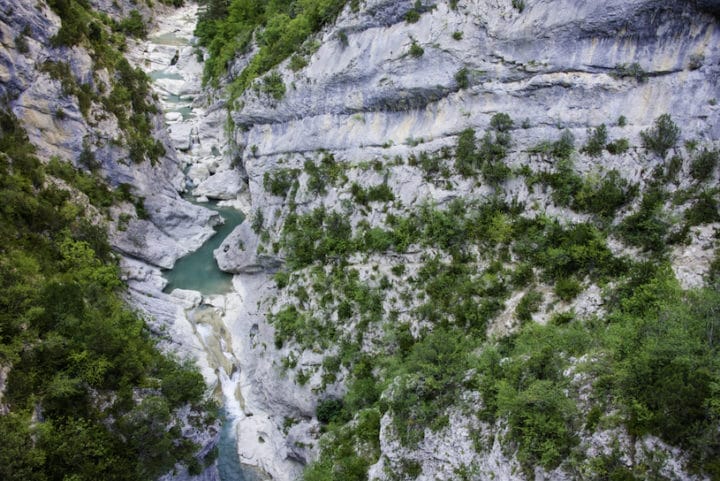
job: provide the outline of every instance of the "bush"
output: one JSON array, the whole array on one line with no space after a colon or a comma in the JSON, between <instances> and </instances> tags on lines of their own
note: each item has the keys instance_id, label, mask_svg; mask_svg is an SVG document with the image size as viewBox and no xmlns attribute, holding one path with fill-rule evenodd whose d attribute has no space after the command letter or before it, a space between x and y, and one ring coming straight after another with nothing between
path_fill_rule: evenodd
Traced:
<instances>
[{"instance_id":1,"label":"bush","mask_svg":"<svg viewBox=\"0 0 720 481\"><path fill-rule=\"evenodd\" d=\"M464 67L457 71L454 77L459 89L464 89L468 88L470 84L469 79L469 72L467 68Z\"/></svg>"},{"instance_id":2,"label":"bush","mask_svg":"<svg viewBox=\"0 0 720 481\"><path fill-rule=\"evenodd\" d=\"M285 197L297 178L298 172L294 169L285 169L281 168L271 172L265 172L263 176L263 186L266 191L276 196Z\"/></svg>"},{"instance_id":3,"label":"bush","mask_svg":"<svg viewBox=\"0 0 720 481\"><path fill-rule=\"evenodd\" d=\"M411 9L406 13L404 18L407 23L416 23L419 21L420 17L420 13L415 9Z\"/></svg>"},{"instance_id":4,"label":"bush","mask_svg":"<svg viewBox=\"0 0 720 481\"><path fill-rule=\"evenodd\" d=\"M421 57L424 53L424 49L415 41L413 41L410 48L409 53L411 56L416 58Z\"/></svg>"},{"instance_id":5,"label":"bush","mask_svg":"<svg viewBox=\"0 0 720 481\"><path fill-rule=\"evenodd\" d=\"M555 294L561 299L565 301L570 301L576 297L582 290L582 286L580 282L573 278L568 277L556 280L555 290Z\"/></svg>"},{"instance_id":6,"label":"bush","mask_svg":"<svg viewBox=\"0 0 720 481\"><path fill-rule=\"evenodd\" d=\"M624 153L628 151L630 146L629 145L629 141L625 138L621 138L607 144L606 148L608 152L614 155L619 155Z\"/></svg>"},{"instance_id":7,"label":"bush","mask_svg":"<svg viewBox=\"0 0 720 481\"><path fill-rule=\"evenodd\" d=\"M147 28L141 14L136 10L131 10L129 17L122 20L118 25L118 30L126 35L138 38L145 38L147 35Z\"/></svg>"},{"instance_id":8,"label":"bush","mask_svg":"<svg viewBox=\"0 0 720 481\"><path fill-rule=\"evenodd\" d=\"M522 297L515 310L516 317L521 321L528 321L532 320L532 314L538 311L542 303L543 298L542 294L534 290L531 290Z\"/></svg>"},{"instance_id":9,"label":"bush","mask_svg":"<svg viewBox=\"0 0 720 481\"><path fill-rule=\"evenodd\" d=\"M685 213L685 218L689 226L691 226L720 221L720 213L718 210L718 204L711 192L706 191L701 193L696 201Z\"/></svg>"},{"instance_id":10,"label":"bush","mask_svg":"<svg viewBox=\"0 0 720 481\"><path fill-rule=\"evenodd\" d=\"M325 424L326 424L343 419L343 402L341 399L330 398L319 401L316 410L316 416L319 422Z\"/></svg>"},{"instance_id":11,"label":"bush","mask_svg":"<svg viewBox=\"0 0 720 481\"><path fill-rule=\"evenodd\" d=\"M672 120L670 114L663 114L656 119L653 127L649 129L640 132L643 146L647 149L664 158L669 150L676 145L680 137L680 129Z\"/></svg>"},{"instance_id":12,"label":"bush","mask_svg":"<svg viewBox=\"0 0 720 481\"><path fill-rule=\"evenodd\" d=\"M647 79L648 75L640 65L640 64L636 62L631 64L617 64L613 73L613 77L620 78L630 77L634 79L639 82L643 82Z\"/></svg>"},{"instance_id":13,"label":"bush","mask_svg":"<svg viewBox=\"0 0 720 481\"><path fill-rule=\"evenodd\" d=\"M588 130L588 139L586 145L580 150L585 153L586 153L592 157L599 157L606 145L608 139L607 128L605 124L601 124L592 131Z\"/></svg>"},{"instance_id":14,"label":"bush","mask_svg":"<svg viewBox=\"0 0 720 481\"><path fill-rule=\"evenodd\" d=\"M456 153L455 165L460 174L467 177L473 173L478 162L475 141L475 131L471 128L467 128L461 132L458 138L455 155Z\"/></svg>"},{"instance_id":15,"label":"bush","mask_svg":"<svg viewBox=\"0 0 720 481\"><path fill-rule=\"evenodd\" d=\"M277 70L262 78L257 87L259 91L271 97L275 100L281 100L284 96L286 92L286 88L282 76Z\"/></svg>"},{"instance_id":16,"label":"bush","mask_svg":"<svg viewBox=\"0 0 720 481\"><path fill-rule=\"evenodd\" d=\"M711 180L710 178L716 167L720 158L720 152L716 150L712 151L705 149L693 159L690 166L690 175L696 180L701 182L707 180Z\"/></svg>"}]
</instances>

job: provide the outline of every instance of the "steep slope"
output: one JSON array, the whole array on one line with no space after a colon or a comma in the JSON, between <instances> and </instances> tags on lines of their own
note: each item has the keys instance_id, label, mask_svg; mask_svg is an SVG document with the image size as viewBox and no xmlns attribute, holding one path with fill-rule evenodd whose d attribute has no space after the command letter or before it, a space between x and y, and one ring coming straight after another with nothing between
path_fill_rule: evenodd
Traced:
<instances>
[{"instance_id":1,"label":"steep slope","mask_svg":"<svg viewBox=\"0 0 720 481\"><path fill-rule=\"evenodd\" d=\"M2 180L13 188L16 177L32 176L31 195L39 196L38 206L5 190L7 209L17 211L8 226L18 229L4 252L3 269L17 269L14 242L26 236L17 218L55 210L52 226L31 234L37 236L36 251L26 254L43 265L40 273L25 279L20 271L6 278L11 293L32 281L38 295L11 302L3 322L2 392L8 389L2 418L4 433L20 444L7 445L9 456L32 436L27 455L4 466L7 479L60 479L73 473L79 479L147 479L169 472L164 479L217 479L214 458L219 426L205 401L205 387L197 370L156 349L160 334L162 349L187 357L195 342L188 326L174 326L174 315L165 316L163 300L149 301L149 289L127 291L104 238L107 230L113 250L120 253L124 281L150 285L159 278L160 268L170 268L178 258L201 245L213 232L213 225L220 221L216 213L184 201L179 195L186 182L145 75L130 64L123 53L146 33L154 15L166 15L169 7L128 1L96 1L52 0L48 2L0 1L0 88L3 116L3 139L16 134L15 149L41 160L38 166L4 149ZM155 338L148 337L147 328L120 297L130 297L135 306L158 316L149 319ZM51 253L69 242L78 249L56 260ZM65 297L44 316L40 326L33 320L48 304ZM88 309L63 312L76 302L92 304ZM16 356L13 343L21 338L28 346ZM91 443L96 450L82 450L82 443ZM16 337L16 322L26 323ZM125 374L117 374L118 364L124 363ZM68 414L66 406L74 404L76 411ZM62 284L69 292L54 292ZM96 339L86 333L94 330Z\"/></svg>"},{"instance_id":2,"label":"steep slope","mask_svg":"<svg viewBox=\"0 0 720 481\"><path fill-rule=\"evenodd\" d=\"M317 461L305 474L306 479L486 479L601 479L605 476L717 479L716 394L717 352L702 323L715 325L716 287L690 293L681 289L717 285L718 170L720 37L716 2L609 1L494 1L433 3L389 1L354 3L274 70L242 89L256 49L251 45L232 64L224 83L236 97L231 112L248 182L252 222L240 226L215 253L221 268L233 273L245 306L230 327L244 379L242 398L272 414L262 423L251 416L239 426L241 455L284 480L293 478L287 460ZM642 324L661 330L647 342L639 334ZM691 364L663 369L673 358L687 356ZM681 346L678 352L653 350L653 343ZM701 379L689 375L695 369L715 373ZM699 311L683 311L682 303L696 303ZM260 20L259 43L268 42ZM687 337L674 337L685 322ZM683 391L682 400L663 395Z\"/></svg>"}]
</instances>

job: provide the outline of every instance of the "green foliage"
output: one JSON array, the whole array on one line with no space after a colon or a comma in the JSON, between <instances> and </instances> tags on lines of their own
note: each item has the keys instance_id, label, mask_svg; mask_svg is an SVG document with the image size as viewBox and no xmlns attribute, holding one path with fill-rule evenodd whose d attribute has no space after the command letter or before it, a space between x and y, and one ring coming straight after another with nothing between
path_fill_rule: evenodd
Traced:
<instances>
[{"instance_id":1,"label":"green foliage","mask_svg":"<svg viewBox=\"0 0 720 481\"><path fill-rule=\"evenodd\" d=\"M329 398L319 402L316 411L316 416L319 422L326 424L332 422L341 420L344 415L342 399Z\"/></svg>"},{"instance_id":2,"label":"green foliage","mask_svg":"<svg viewBox=\"0 0 720 481\"><path fill-rule=\"evenodd\" d=\"M287 264L293 268L298 268L309 265L316 261L324 263L331 259L344 255L352 249L352 230L348 221L343 215L336 212L328 212L320 206L307 215L299 216L295 214L289 215L284 225L281 240L282 247L287 251Z\"/></svg>"},{"instance_id":3,"label":"green foliage","mask_svg":"<svg viewBox=\"0 0 720 481\"><path fill-rule=\"evenodd\" d=\"M533 147L528 150L529 153L543 155L551 157L557 160L568 160L574 151L574 145L575 139L573 134L568 130L564 130L558 140L554 142L546 141Z\"/></svg>"},{"instance_id":4,"label":"green foliage","mask_svg":"<svg viewBox=\"0 0 720 481\"><path fill-rule=\"evenodd\" d=\"M452 38L457 41L458 41L462 40L463 36L463 32L461 31L455 31L454 33L453 31Z\"/></svg>"},{"instance_id":5,"label":"green foliage","mask_svg":"<svg viewBox=\"0 0 720 481\"><path fill-rule=\"evenodd\" d=\"M525 5L525 0L512 0L512 5L520 14L524 11L526 4Z\"/></svg>"},{"instance_id":6,"label":"green foliage","mask_svg":"<svg viewBox=\"0 0 720 481\"><path fill-rule=\"evenodd\" d=\"M265 190L276 196L285 197L289 191L291 187L296 181L299 172L295 169L288 169L282 168L271 171L266 171L263 177L263 186Z\"/></svg>"},{"instance_id":7,"label":"green foliage","mask_svg":"<svg viewBox=\"0 0 720 481\"><path fill-rule=\"evenodd\" d=\"M619 155L624 153L628 151L630 146L627 138L621 138L607 144L606 148L608 152L614 155Z\"/></svg>"},{"instance_id":8,"label":"green foliage","mask_svg":"<svg viewBox=\"0 0 720 481\"><path fill-rule=\"evenodd\" d=\"M308 176L307 186L310 192L320 195L326 193L328 184L335 185L343 176L343 166L336 161L333 154L324 154L321 159L319 165L311 160L307 160L304 164L304 170Z\"/></svg>"},{"instance_id":9,"label":"green foliage","mask_svg":"<svg viewBox=\"0 0 720 481\"><path fill-rule=\"evenodd\" d=\"M392 394L389 404L393 414L393 425L403 445L414 445L424 438L424 430L426 426L436 429L442 427L444 409L452 403L463 387L464 372L469 368L469 358L467 352L467 340L459 332L435 329L414 345L397 373L399 381Z\"/></svg>"},{"instance_id":10,"label":"green foliage","mask_svg":"<svg viewBox=\"0 0 720 481\"><path fill-rule=\"evenodd\" d=\"M528 321L532 320L532 314L538 311L542 302L543 298L542 294L534 290L532 290L523 295L523 296L516 307L515 312L516 317L521 321Z\"/></svg>"},{"instance_id":11,"label":"green foliage","mask_svg":"<svg viewBox=\"0 0 720 481\"><path fill-rule=\"evenodd\" d=\"M284 96L286 92L286 88L281 74L277 71L273 71L273 72L265 76L256 84L257 90L271 97L275 100L281 100Z\"/></svg>"},{"instance_id":12,"label":"green foliage","mask_svg":"<svg viewBox=\"0 0 720 481\"><path fill-rule=\"evenodd\" d=\"M602 124L593 130L588 132L588 137L587 142L581 150L582 152L586 153L592 157L599 157L606 146L608 138L607 128L605 124Z\"/></svg>"},{"instance_id":13,"label":"green foliage","mask_svg":"<svg viewBox=\"0 0 720 481\"><path fill-rule=\"evenodd\" d=\"M44 167L37 159L22 129L11 115L0 111L0 193L0 239L4 247L0 255L0 364L11 367L2 401L11 409L9 414L0 415L0 436L4 441L0 454L0 476L8 481L62 479L85 480L152 480L170 470L178 462L187 462L197 447L183 439L179 429L169 429L177 420L176 408L188 402L198 407L206 389L197 370L168 358L158 351L142 320L125 307L118 267L111 253L102 225L93 225L82 216L82 208L72 203L70 193L42 180L50 175L64 179L69 185L86 193L93 204L102 209L126 193L113 194L99 179L53 159Z\"/></svg>"},{"instance_id":14,"label":"green foliage","mask_svg":"<svg viewBox=\"0 0 720 481\"><path fill-rule=\"evenodd\" d=\"M255 212L252 221L251 228L256 234L260 234L264 227L265 221L263 212L259 207Z\"/></svg>"},{"instance_id":15,"label":"green foliage","mask_svg":"<svg viewBox=\"0 0 720 481\"><path fill-rule=\"evenodd\" d=\"M558 279L555 285L555 294L561 299L565 301L570 301L576 297L582 290L582 286L580 282L573 278L570 277Z\"/></svg>"},{"instance_id":16,"label":"green foliage","mask_svg":"<svg viewBox=\"0 0 720 481\"><path fill-rule=\"evenodd\" d=\"M670 223L662 208L665 196L664 192L655 190L645 192L638 211L626 217L618 227L618 231L624 240L630 244L657 253L661 253L667 248L667 239Z\"/></svg>"},{"instance_id":17,"label":"green foliage","mask_svg":"<svg viewBox=\"0 0 720 481\"><path fill-rule=\"evenodd\" d=\"M513 125L512 119L506 113L498 113L492 117L488 129L478 145L476 145L474 130L468 128L459 135L456 151L456 167L459 173L465 177L474 175L477 170L481 172L486 181L492 185L497 186L509 177L510 171L503 161L511 144L511 136L509 132Z\"/></svg>"},{"instance_id":18,"label":"green foliage","mask_svg":"<svg viewBox=\"0 0 720 481\"><path fill-rule=\"evenodd\" d=\"M720 212L718 208L718 203L713 195L711 191L705 191L700 194L695 202L685 213L685 218L689 226L693 226L708 223L720 221Z\"/></svg>"},{"instance_id":19,"label":"green foliage","mask_svg":"<svg viewBox=\"0 0 720 481\"><path fill-rule=\"evenodd\" d=\"M669 267L664 267L630 297L612 318L612 326L606 341L613 351L612 363L608 367L613 373L614 386L622 396L626 411L628 429L635 435L656 434L669 443L689 450L691 458L699 468L712 468L720 449L720 437L713 425L717 419L716 401L710 401L717 396L718 365L717 346L718 337L716 309L720 306L720 295L713 289L684 294L680 290Z\"/></svg>"},{"instance_id":20,"label":"green foliage","mask_svg":"<svg viewBox=\"0 0 720 481\"><path fill-rule=\"evenodd\" d=\"M406 13L404 18L407 23L416 23L419 21L420 17L420 13L417 9L413 8Z\"/></svg>"},{"instance_id":21,"label":"green foliage","mask_svg":"<svg viewBox=\"0 0 720 481\"><path fill-rule=\"evenodd\" d=\"M469 74L469 70L465 67L458 70L454 76L456 82L459 89L467 89L470 85Z\"/></svg>"},{"instance_id":22,"label":"green foliage","mask_svg":"<svg viewBox=\"0 0 720 481\"><path fill-rule=\"evenodd\" d=\"M421 57L424 53L424 49L415 41L413 41L409 50L409 54L413 57L417 58Z\"/></svg>"},{"instance_id":23,"label":"green foliage","mask_svg":"<svg viewBox=\"0 0 720 481\"><path fill-rule=\"evenodd\" d=\"M537 379L532 381L525 389L519 390L504 382L499 382L497 398L498 415L507 417L510 427L510 435L519 443L518 460L527 468L536 465L540 465L547 469L553 469L569 455L571 449L577 442L573 423L576 407L558 385L550 380Z\"/></svg>"},{"instance_id":24,"label":"green foliage","mask_svg":"<svg viewBox=\"0 0 720 481\"><path fill-rule=\"evenodd\" d=\"M663 114L656 119L653 127L649 129L641 131L641 136L643 147L653 152L659 156L664 158L669 150L675 147L680 137L680 129L672 120L670 114Z\"/></svg>"},{"instance_id":25,"label":"green foliage","mask_svg":"<svg viewBox=\"0 0 720 481\"><path fill-rule=\"evenodd\" d=\"M289 68L294 72L296 72L307 66L308 62L307 59L300 55L294 54L291 58L289 64Z\"/></svg>"},{"instance_id":26,"label":"green foliage","mask_svg":"<svg viewBox=\"0 0 720 481\"><path fill-rule=\"evenodd\" d=\"M306 0L299 2L292 2L285 0L274 2L261 2L257 0L203 0L206 8L199 20L195 33L199 39L199 44L208 49L209 57L205 63L204 80L215 82L225 73L237 54L246 52L255 34L260 48L233 83L232 94L237 95L249 87L255 79L270 71L286 58L299 51L308 38L337 16L345 4L345 0Z\"/></svg>"},{"instance_id":27,"label":"green foliage","mask_svg":"<svg viewBox=\"0 0 720 481\"><path fill-rule=\"evenodd\" d=\"M147 28L143 19L139 12L136 10L131 10L128 17L119 22L118 26L118 30L126 35L142 39L147 36Z\"/></svg>"},{"instance_id":28,"label":"green foliage","mask_svg":"<svg viewBox=\"0 0 720 481\"><path fill-rule=\"evenodd\" d=\"M641 67L639 63L635 62L634 63L628 64L624 63L616 65L614 71L612 75L617 78L623 78L630 77L634 79L639 82L643 82L647 80L648 76L647 72Z\"/></svg>"},{"instance_id":29,"label":"green foliage","mask_svg":"<svg viewBox=\"0 0 720 481\"><path fill-rule=\"evenodd\" d=\"M372 202L390 202L396 199L395 198L394 194L389 186L384 182L375 186L371 186L366 189L362 187L357 183L354 182L351 186L350 191L356 202L364 206Z\"/></svg>"},{"instance_id":30,"label":"green foliage","mask_svg":"<svg viewBox=\"0 0 720 481\"><path fill-rule=\"evenodd\" d=\"M702 152L698 153L692 161L690 167L690 175L696 180L700 182L708 180L712 180L711 178L714 171L720 160L720 151L704 149Z\"/></svg>"}]
</instances>

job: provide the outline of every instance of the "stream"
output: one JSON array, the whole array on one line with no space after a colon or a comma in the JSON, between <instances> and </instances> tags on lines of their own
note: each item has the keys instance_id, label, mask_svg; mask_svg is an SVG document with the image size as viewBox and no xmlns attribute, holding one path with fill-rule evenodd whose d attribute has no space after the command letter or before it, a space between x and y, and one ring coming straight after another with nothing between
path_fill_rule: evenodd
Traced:
<instances>
[{"instance_id":1,"label":"stream","mask_svg":"<svg viewBox=\"0 0 720 481\"><path fill-rule=\"evenodd\" d=\"M151 35L143 45L142 67L151 79L168 126L170 137L185 172L198 162L222 158L217 146L208 143L201 145L192 137L197 128L195 122L205 114L203 108L193 104L194 97L201 93L200 79L202 67L196 60L192 35L197 18L197 5L190 5L179 10L173 15L160 19L160 25L155 35ZM178 260L172 269L162 272L167 282L164 292L171 292L176 289L191 290L202 293L204 304L187 315L195 319L196 334L202 338L209 353L216 355L218 372L226 372L232 378L232 357L228 355L229 345L222 336L224 328L222 319L206 299L222 299L233 292L232 275L219 269L212 253L221 243L244 219L243 213L230 205L233 201L220 203L186 196L186 200L218 212L225 222L215 228L215 234L197 250ZM255 481L261 479L253 469L241 464L238 452L236 432L237 414L227 403L228 389L219 373L223 395L221 413L222 425L218 448L219 453L217 465L221 481ZM178 144L177 138L186 134L185 139ZM193 186L192 181L188 180L189 191ZM220 138L212 140L219 144ZM189 149L186 144L189 136Z\"/></svg>"}]
</instances>

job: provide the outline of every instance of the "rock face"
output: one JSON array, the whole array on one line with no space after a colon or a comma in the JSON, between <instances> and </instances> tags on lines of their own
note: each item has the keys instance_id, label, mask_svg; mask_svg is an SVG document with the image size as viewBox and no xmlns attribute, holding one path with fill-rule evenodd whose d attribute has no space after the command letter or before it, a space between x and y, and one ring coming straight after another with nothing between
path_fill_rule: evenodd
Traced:
<instances>
[{"instance_id":1,"label":"rock face","mask_svg":"<svg viewBox=\"0 0 720 481\"><path fill-rule=\"evenodd\" d=\"M94 169L114 188L126 183L137 207L133 208L129 202L113 208L109 231L111 246L123 256L121 263L130 287L128 296L132 304L148 315L151 327L161 338L169 332L173 337L164 347L190 357L205 348L194 335L193 328L187 321L184 310L194 307L189 300L161 293L164 283L159 268L171 268L177 259L196 249L213 234L213 226L222 220L215 212L188 202L179 195L185 188L185 176L161 115L150 114L151 137L167 152L154 161L133 162L130 158L130 143L116 116L104 103L92 99L85 109L73 85L97 98L109 93L113 86L110 72L98 62L84 46L54 46L53 38L60 30L63 20L43 2L10 0L0 0L0 93L24 127L40 158L45 161L56 158L87 170L86 160L91 157ZM152 8L144 3L131 0L90 0L87 6L118 21L128 17L134 9L152 26L154 16L163 18L172 10L161 5ZM183 429L184 436L202 445L201 457L217 444L218 426L206 431L192 427L187 418L192 413L185 413L187 422ZM163 477L163 481L218 481L219 475L214 464L198 476L189 475L186 470ZM200 358L200 368L208 379L216 378L213 369ZM67 66L58 79L49 71L48 65ZM4 386L5 369L0 365L0 393ZM132 50L134 40L128 39ZM152 104L150 96L144 100Z\"/></svg>"},{"instance_id":2,"label":"rock face","mask_svg":"<svg viewBox=\"0 0 720 481\"><path fill-rule=\"evenodd\" d=\"M599 162L586 154L574 157L576 170L589 175L617 169L622 177L643 187L660 161L641 151L640 131L650 128L657 117L669 111L682 130L682 140L695 139L711 148L720 138L720 32L717 1L610 0L605 2L566 0L529 0L522 12L504 0L459 1L455 10L445 3L425 4L417 23L405 22L405 14L415 6L410 0L368 0L354 13L350 7L316 37L320 48L308 58L308 65L294 73L285 61L279 68L287 88L284 98L275 101L249 88L235 103L241 107L230 112L236 127L233 140L241 149L251 203L249 211L264 218L259 235L247 224L240 225L214 253L221 269L237 274L234 286L245 302L230 327L241 369L243 399L271 417L271 421L246 418L239 423L239 449L243 460L262 467L276 479L291 480L298 470L295 460L304 463L317 456L314 389L321 384L317 374L301 387L280 365L295 354L298 368L315 372L324 357L296 346L273 349L274 331L265 314L298 301L287 292L306 285L296 279L289 289L279 289L268 278L285 260L279 242L285 221L292 212L306 213L320 206L346 213L354 229L363 220L382 227L387 214L406 214L427 200L443 205L455 198L477 199L492 195L494 188L454 176L448 181L429 181L422 169L405 161L410 156L456 148L458 134L468 127L482 133L495 113L506 112L515 122L507 165L546 172L551 166L546 158L527 151L542 142L556 139L565 128L583 145L591 128L606 123L610 139L628 138L631 150ZM462 413L452 413L451 428L429 435L417 452L407 452L394 441L385 417L382 422L380 463L370 468L370 479L387 479L403 459L415 459L423 465L420 480L449 479L464 462L476 461L485 475L504 480L525 479L516 460L496 443L480 459L474 454ZM700 285L714 251L710 225L693 233L691 244L678 249L673 256L676 275L687 286ZM530 205L528 216L547 215L575 223L590 217L551 205L548 195L515 178L504 185L504 199ZM380 213L369 206L364 216L344 206L354 201L347 188L353 181L364 187L387 182L397 200ZM308 160L318 161L327 154L344 166L345 178L321 193L311 192L303 165ZM576 308L584 317L602 313L601 289L591 284L570 307L558 302L547 285L542 287L550 299L533 319L544 323L558 306ZM298 185L277 195L267 191L266 178L279 170L296 172ZM518 326L512 313L523 292L513 297L490 333L504 333ZM360 270L362 280L373 276L369 265L398 261L387 257L357 257L347 268ZM407 265L406 279L416 275L423 249L410 248L401 261ZM343 393L341 372L323 396ZM571 479L567 472L537 473L536 479ZM290 417L301 421L283 436L282 419ZM270 440L273 452L258 448L257 435ZM687 167L683 167L677 190L688 187ZM232 70L237 75L249 57L239 56ZM421 56L409 55L414 42L425 50ZM206 167L197 167L197 178L208 175ZM693 478L680 470L673 474L683 478Z\"/></svg>"},{"instance_id":3,"label":"rock face","mask_svg":"<svg viewBox=\"0 0 720 481\"><path fill-rule=\"evenodd\" d=\"M88 51L81 47L52 47L51 39L60 30L61 20L45 3L21 2L1 0L0 11L5 12L0 19L3 47L0 56L0 95L9 99L12 110L21 121L42 159L58 158L79 165L81 154L88 151L99 167L99 172L111 185L128 184L136 196L145 199L148 220L136 219L128 231L113 231L110 241L118 250L162 267L171 267L176 259L199 247L212 233L212 225L219 221L214 213L183 201L177 192L184 188L184 177L164 129L162 116L152 116L152 133L165 147L167 153L154 164L148 161L137 163L129 160L128 146L123 143L124 135L114 114L93 100L86 116L81 112L77 95L68 92L59 79L54 79L42 66L53 62L67 65L71 81L79 85L86 85L93 93L110 89L108 70L104 68L96 69ZM149 19L150 9L135 6L130 2L102 2L94 7L122 19L131 10L139 8Z\"/></svg>"}]
</instances>

